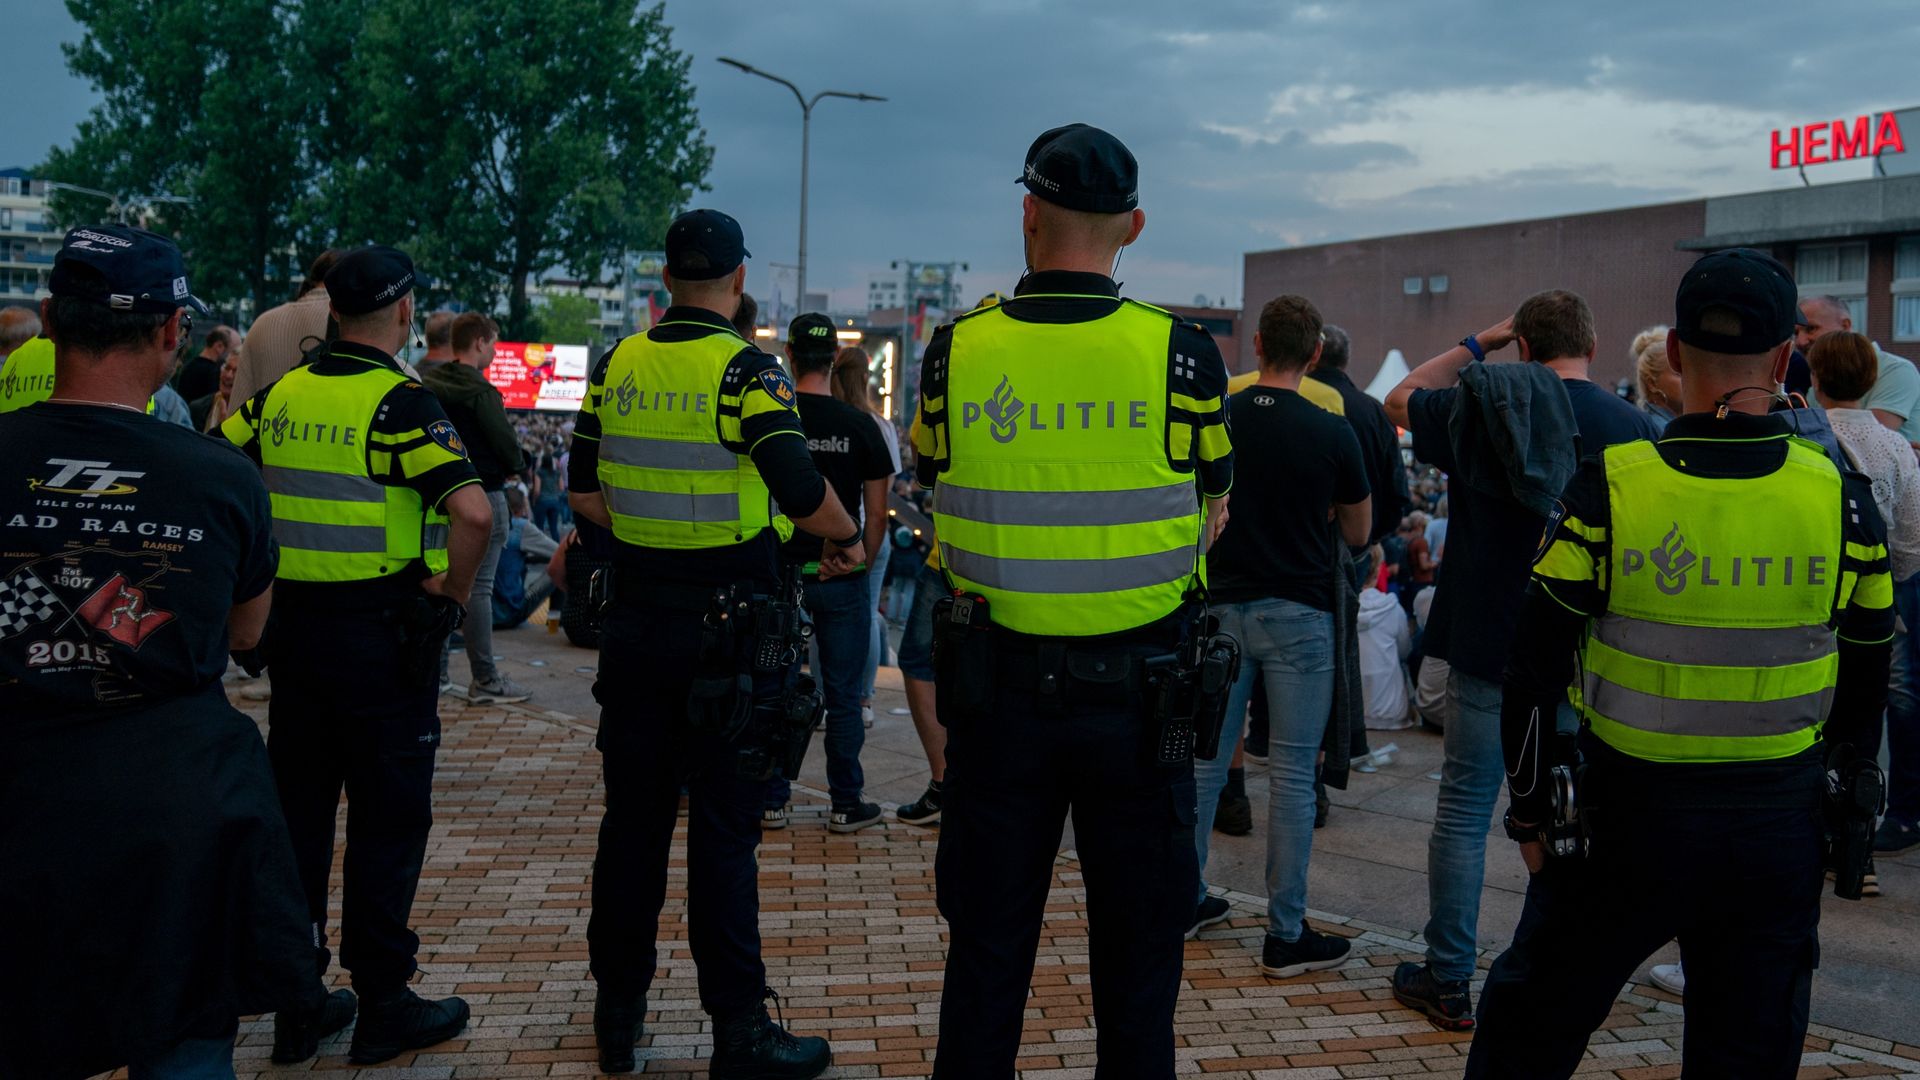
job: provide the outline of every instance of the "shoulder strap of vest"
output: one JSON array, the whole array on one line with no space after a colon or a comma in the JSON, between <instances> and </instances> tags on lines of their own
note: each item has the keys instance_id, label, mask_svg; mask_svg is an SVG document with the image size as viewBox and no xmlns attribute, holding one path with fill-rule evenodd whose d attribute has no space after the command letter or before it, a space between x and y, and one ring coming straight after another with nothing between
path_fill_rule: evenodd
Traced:
<instances>
[{"instance_id":1,"label":"shoulder strap of vest","mask_svg":"<svg viewBox=\"0 0 1920 1080\"><path fill-rule=\"evenodd\" d=\"M1182 321L1179 316L1172 312L1160 307L1126 297L1121 297L1121 302L1124 306L1128 306L1159 315L1176 322Z\"/></svg>"}]
</instances>

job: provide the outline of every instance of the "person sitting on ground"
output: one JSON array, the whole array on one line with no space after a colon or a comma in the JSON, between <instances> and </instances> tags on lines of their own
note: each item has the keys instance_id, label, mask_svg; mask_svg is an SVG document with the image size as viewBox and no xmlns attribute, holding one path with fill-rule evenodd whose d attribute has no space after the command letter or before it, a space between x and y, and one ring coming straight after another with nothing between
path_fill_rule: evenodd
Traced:
<instances>
[{"instance_id":1,"label":"person sitting on ground","mask_svg":"<svg viewBox=\"0 0 1920 1080\"><path fill-rule=\"evenodd\" d=\"M1365 722L1368 729L1395 730L1412 725L1405 660L1412 646L1408 615L1399 603L1376 587L1384 557L1379 545L1370 549L1371 556L1367 587L1359 595L1358 625Z\"/></svg>"},{"instance_id":2,"label":"person sitting on ground","mask_svg":"<svg viewBox=\"0 0 1920 1080\"><path fill-rule=\"evenodd\" d=\"M549 562L556 554L560 545L530 520L530 510L525 496L515 489L505 493L510 516L507 539L500 556L492 600L492 618L495 629L509 629L524 623L555 591L555 583L548 570Z\"/></svg>"}]
</instances>

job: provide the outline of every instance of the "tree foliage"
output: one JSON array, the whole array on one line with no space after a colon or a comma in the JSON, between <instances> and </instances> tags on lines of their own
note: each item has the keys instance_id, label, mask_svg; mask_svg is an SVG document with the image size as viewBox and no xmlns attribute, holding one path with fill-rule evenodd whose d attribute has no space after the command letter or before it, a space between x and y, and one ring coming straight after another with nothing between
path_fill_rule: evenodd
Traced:
<instances>
[{"instance_id":1,"label":"tree foliage","mask_svg":"<svg viewBox=\"0 0 1920 1080\"><path fill-rule=\"evenodd\" d=\"M600 304L593 299L582 295L559 294L547 297L545 303L533 308L533 330L528 339L557 344L577 344L598 345L598 329L593 323L599 314Z\"/></svg>"},{"instance_id":2,"label":"tree foliage","mask_svg":"<svg viewBox=\"0 0 1920 1080\"><path fill-rule=\"evenodd\" d=\"M249 295L261 307L283 298L272 294L319 247L384 242L407 248L441 294L484 308L506 300L505 333L522 337L537 326L525 289L538 273L561 267L578 280L602 280L626 251L660 246L666 224L703 184L712 156L694 110L688 57L674 49L661 5L637 9L630 0L66 0L86 37L67 51L72 70L93 82L105 98L69 147L56 149L42 171L51 178L132 195L166 191L190 199L187 205L158 204L153 225L176 233L187 249L198 288L218 296ZM99 215L97 207L65 198L56 207L69 220Z\"/></svg>"}]
</instances>

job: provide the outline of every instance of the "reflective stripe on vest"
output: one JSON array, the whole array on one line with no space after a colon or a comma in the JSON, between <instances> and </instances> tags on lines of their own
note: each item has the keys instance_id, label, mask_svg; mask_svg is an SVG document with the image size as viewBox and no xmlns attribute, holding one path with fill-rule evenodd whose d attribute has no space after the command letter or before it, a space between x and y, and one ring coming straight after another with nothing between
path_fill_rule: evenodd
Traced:
<instances>
[{"instance_id":1,"label":"reflective stripe on vest","mask_svg":"<svg viewBox=\"0 0 1920 1080\"><path fill-rule=\"evenodd\" d=\"M724 411L737 418L741 398L722 394L722 380L728 364L746 347L742 339L726 331L683 342L654 342L644 332L624 339L610 357L596 407L602 430L597 469L618 540L641 547L682 550L730 546L752 538L774 523L771 495L750 458L720 444L718 421Z\"/></svg>"},{"instance_id":2,"label":"reflective stripe on vest","mask_svg":"<svg viewBox=\"0 0 1920 1080\"><path fill-rule=\"evenodd\" d=\"M1841 588L1842 496L1840 475L1818 446L1794 439L1781 468L1765 478L1729 479L1690 476L1667 465L1652 442L1613 446L1604 453L1611 514L1607 613L1593 622L1583 649L1580 708L1594 733L1617 750L1646 760L1712 762L1778 759L1801 752L1815 742L1831 705L1839 658L1831 617ZM1754 513L1752 507L1803 507L1795 514Z\"/></svg>"},{"instance_id":3,"label":"reflective stripe on vest","mask_svg":"<svg viewBox=\"0 0 1920 1080\"><path fill-rule=\"evenodd\" d=\"M381 484L367 475L367 447L374 416L384 396L407 377L398 371L367 362L363 371L348 375L317 376L309 367L296 368L274 384L263 404L256 424L263 479L272 499L275 538L281 548L279 579L312 582L346 582L378 578L402 572L417 558L434 574L447 569L447 518L428 511L412 489Z\"/></svg>"},{"instance_id":4,"label":"reflective stripe on vest","mask_svg":"<svg viewBox=\"0 0 1920 1080\"><path fill-rule=\"evenodd\" d=\"M996 308L962 318L953 329L945 398L950 462L937 484L934 514L942 559L956 586L987 597L994 622L1025 634L1074 637L1115 633L1153 622L1173 612L1205 569L1199 554L1201 504L1194 475L1175 470L1168 461L1169 346L1173 323L1166 314L1128 301L1099 321L1068 324L1021 323Z\"/></svg>"}]
</instances>

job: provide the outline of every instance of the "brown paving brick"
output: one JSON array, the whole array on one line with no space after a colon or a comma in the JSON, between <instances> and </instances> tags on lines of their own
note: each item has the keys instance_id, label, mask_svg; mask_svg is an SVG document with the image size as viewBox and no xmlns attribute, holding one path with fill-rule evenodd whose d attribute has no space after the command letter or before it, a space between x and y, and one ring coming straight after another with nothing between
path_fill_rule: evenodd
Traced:
<instances>
[{"instance_id":1,"label":"brown paving brick","mask_svg":"<svg viewBox=\"0 0 1920 1080\"><path fill-rule=\"evenodd\" d=\"M471 995L475 1018L462 1038L367 1071L345 1061L346 1037L330 1039L315 1062L267 1070L270 1020L245 1020L236 1073L245 1080L279 1078L304 1071L387 1080L594 1076L591 1024L593 994L584 941L601 795L592 726L508 708L472 708L443 699L444 742L436 785L436 820L415 909L422 940L420 992ZM932 861L939 831L888 825L847 838L825 833L819 798L796 788L794 824L761 845L763 942L768 969L790 1027L834 1040L839 1073L853 1076L928 1077L936 1044L945 931L934 903ZM1316 929L1354 939L1354 955L1342 968L1270 980L1256 968L1265 920L1251 907L1185 947L1186 981L1175 1022L1183 1069L1216 1078L1458 1076L1471 1035L1437 1031L1393 1001L1384 981L1410 934L1389 939L1314 920ZM1026 1074L1087 1075L1095 1062L1082 883L1077 864L1062 861L1048 902L1018 1065ZM704 1079L710 1024L700 1012L686 930L684 831L675 838L643 1075L681 1080ZM1662 995L1634 986L1635 997L1612 1010L1595 1041L1666 1047L1666 1051L1583 1061L1579 1076L1648 1080L1674 1077L1679 1038L1680 1014L1649 1009ZM1803 1068L1802 1077L1889 1075L1897 1071L1869 1061ZM1846 1057L1826 1040L1809 1038L1806 1049ZM1920 1048L1896 1045L1891 1053L1920 1061Z\"/></svg>"}]
</instances>

